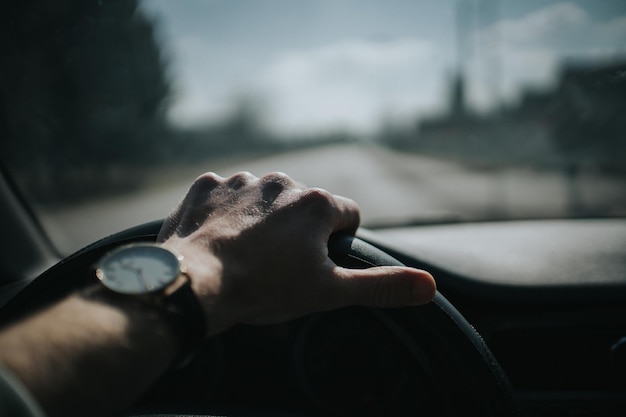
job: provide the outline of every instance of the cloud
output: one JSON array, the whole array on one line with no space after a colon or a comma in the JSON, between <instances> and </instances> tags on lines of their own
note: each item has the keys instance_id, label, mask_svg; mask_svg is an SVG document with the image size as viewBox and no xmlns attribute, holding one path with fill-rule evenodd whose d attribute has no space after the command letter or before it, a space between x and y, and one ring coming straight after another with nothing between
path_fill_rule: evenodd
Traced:
<instances>
[{"instance_id":1,"label":"cloud","mask_svg":"<svg viewBox=\"0 0 626 417\"><path fill-rule=\"evenodd\" d=\"M543 42L547 40L553 41L556 38L562 38L569 39L572 34L590 23L590 18L587 12L582 9L578 6L570 3L558 3L527 15L517 20L507 19L501 20L490 27L485 31L485 35L490 36L500 36L512 45L535 45L539 42Z\"/></svg>"},{"instance_id":2,"label":"cloud","mask_svg":"<svg viewBox=\"0 0 626 417\"><path fill-rule=\"evenodd\" d=\"M171 50L175 60L177 98L170 112L170 118L179 125L191 125L219 119L229 112L241 96L256 97L262 102L268 125L284 132L345 129L367 134L378 128L383 117L408 120L442 109L446 104L448 83L454 60L451 39L425 38L414 35L397 36L390 32L381 41L360 37L322 37L295 50L303 42L285 42L280 45L259 43L241 45L203 37L181 36L172 40ZM489 109L503 102L515 101L525 86L549 86L555 82L561 63L567 59L598 59L626 54L626 16L617 16L600 22L578 4L563 2L546 7L520 17L502 19L471 34L471 54L465 63L470 104L479 109Z\"/></svg>"},{"instance_id":3,"label":"cloud","mask_svg":"<svg viewBox=\"0 0 626 417\"><path fill-rule=\"evenodd\" d=\"M259 94L271 96L273 125L280 130L316 129L320 127L346 129L367 133L378 127L383 114L405 112L415 115L418 110L440 105L441 88L443 83L442 74L447 64L446 58L434 44L416 39L407 38L387 41L345 40L306 50L290 51L277 55L260 73L256 83Z\"/></svg>"},{"instance_id":4,"label":"cloud","mask_svg":"<svg viewBox=\"0 0 626 417\"><path fill-rule=\"evenodd\" d=\"M470 99L478 108L489 108L502 99L506 102L515 100L523 88L529 86L549 86L555 82L561 65L568 60L610 59L622 56L626 53L626 16L617 17L605 22L594 20L588 12L576 4L564 2L552 5L516 19L504 19L485 28L477 33L475 53L468 64L468 75L471 84Z\"/></svg>"},{"instance_id":5,"label":"cloud","mask_svg":"<svg viewBox=\"0 0 626 417\"><path fill-rule=\"evenodd\" d=\"M253 63L246 61L245 57L225 45L211 43L208 38L196 36L186 36L173 39L170 49L175 65L172 69L173 73L175 99L168 116L171 121L177 125L182 126L202 125L222 118L231 111L235 100L246 88L246 81L250 76L246 74L252 71Z\"/></svg>"}]
</instances>

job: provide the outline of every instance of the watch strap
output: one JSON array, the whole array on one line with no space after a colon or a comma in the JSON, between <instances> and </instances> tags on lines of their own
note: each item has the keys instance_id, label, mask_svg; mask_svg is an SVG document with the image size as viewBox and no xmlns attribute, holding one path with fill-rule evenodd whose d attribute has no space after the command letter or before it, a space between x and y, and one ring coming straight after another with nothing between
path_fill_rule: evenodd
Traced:
<instances>
[{"instance_id":1,"label":"watch strap","mask_svg":"<svg viewBox=\"0 0 626 417\"><path fill-rule=\"evenodd\" d=\"M163 298L160 311L170 326L175 335L179 345L179 359L177 364L179 368L187 363L205 339L207 334L206 323L201 305L191 286L191 282L189 277L183 273L185 282L171 293Z\"/></svg>"}]
</instances>

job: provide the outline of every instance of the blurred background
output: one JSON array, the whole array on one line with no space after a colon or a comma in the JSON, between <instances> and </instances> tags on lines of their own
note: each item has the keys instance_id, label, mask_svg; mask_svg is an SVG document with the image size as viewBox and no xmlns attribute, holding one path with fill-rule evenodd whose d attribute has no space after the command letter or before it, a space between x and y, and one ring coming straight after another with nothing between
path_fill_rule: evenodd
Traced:
<instances>
[{"instance_id":1,"label":"blurred background","mask_svg":"<svg viewBox=\"0 0 626 417\"><path fill-rule=\"evenodd\" d=\"M210 170L225 176L244 169L259 176L278 169L311 186L319 186L354 199L362 206L364 227L378 227L449 222L538 218L624 216L626 205L626 1L477 0L440 1L386 0L252 1L198 0L103 0L43 2L24 0L8 3L0 19L3 59L0 63L0 158L3 168L17 184L61 252L71 252L92 241L121 229L165 216L176 205L195 176Z\"/></svg>"}]
</instances>

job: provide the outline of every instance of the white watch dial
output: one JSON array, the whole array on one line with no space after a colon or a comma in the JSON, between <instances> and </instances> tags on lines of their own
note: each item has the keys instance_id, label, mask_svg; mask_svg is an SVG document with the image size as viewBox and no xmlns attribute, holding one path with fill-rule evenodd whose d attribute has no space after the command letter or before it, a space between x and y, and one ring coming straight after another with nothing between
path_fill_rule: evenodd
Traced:
<instances>
[{"instance_id":1,"label":"white watch dial","mask_svg":"<svg viewBox=\"0 0 626 417\"><path fill-rule=\"evenodd\" d=\"M178 258L171 252L157 245L135 245L124 247L112 252L102 259L95 273L103 284L112 290L120 293L133 294L149 293L163 289L174 281L180 272L180 264Z\"/></svg>"}]
</instances>

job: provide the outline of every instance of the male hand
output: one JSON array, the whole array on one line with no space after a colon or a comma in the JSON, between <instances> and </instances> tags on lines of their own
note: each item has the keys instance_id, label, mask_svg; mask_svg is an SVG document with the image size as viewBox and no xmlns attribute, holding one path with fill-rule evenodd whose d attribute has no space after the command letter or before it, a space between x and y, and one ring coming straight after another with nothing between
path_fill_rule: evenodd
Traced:
<instances>
[{"instance_id":1,"label":"male hand","mask_svg":"<svg viewBox=\"0 0 626 417\"><path fill-rule=\"evenodd\" d=\"M379 267L361 270L345 269L334 264L329 258L327 245L330 235L336 232L354 233L359 225L359 208L353 201L317 188L305 188L283 174L275 173L259 178L244 172L225 178L210 173L198 177L179 206L164 223L158 238L163 245L182 255L194 289L204 308L210 334L215 334L237 323L265 324L286 320L317 311L333 309L349 305L388 307L423 304L433 299L436 287L433 277L425 271L404 267Z\"/></svg>"}]
</instances>

